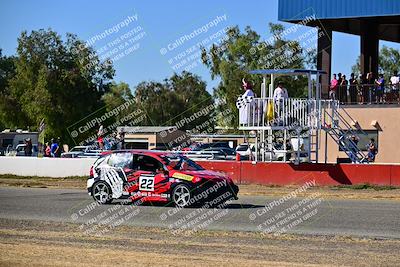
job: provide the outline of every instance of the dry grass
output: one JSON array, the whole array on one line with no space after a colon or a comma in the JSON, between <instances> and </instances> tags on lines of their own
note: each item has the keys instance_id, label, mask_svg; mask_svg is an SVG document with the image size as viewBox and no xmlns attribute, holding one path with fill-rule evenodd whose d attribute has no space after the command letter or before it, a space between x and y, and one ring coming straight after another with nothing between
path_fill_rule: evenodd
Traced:
<instances>
[{"instance_id":1,"label":"dry grass","mask_svg":"<svg viewBox=\"0 0 400 267\"><path fill-rule=\"evenodd\" d=\"M126 226L120 227L100 237L88 236L80 232L77 225L45 222L16 221L0 219L0 265L7 266L119 266L260 266L329 266L338 265L357 266L397 265L400 259L398 252L400 245L400 240L380 240L358 239L342 237L311 237L288 235L281 236L261 235L257 233L235 232L201 231L197 236L175 236L165 229L130 227Z\"/></svg>"}]
</instances>

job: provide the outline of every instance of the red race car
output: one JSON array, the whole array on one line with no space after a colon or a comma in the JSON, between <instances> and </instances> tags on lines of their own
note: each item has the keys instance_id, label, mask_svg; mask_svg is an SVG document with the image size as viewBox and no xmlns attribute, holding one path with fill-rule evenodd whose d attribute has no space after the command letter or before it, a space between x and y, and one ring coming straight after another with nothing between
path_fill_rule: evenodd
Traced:
<instances>
[{"instance_id":1,"label":"red race car","mask_svg":"<svg viewBox=\"0 0 400 267\"><path fill-rule=\"evenodd\" d=\"M90 171L90 176L87 182L88 193L100 204L105 204L109 203L114 199L131 198L132 201L172 203L179 207L184 207L207 203L218 204L222 204L228 200L237 199L238 188L228 176L217 172L206 170L193 161L182 155L169 152L163 152L131 150L123 150L121 151L115 151L104 154L95 162Z\"/></svg>"}]
</instances>

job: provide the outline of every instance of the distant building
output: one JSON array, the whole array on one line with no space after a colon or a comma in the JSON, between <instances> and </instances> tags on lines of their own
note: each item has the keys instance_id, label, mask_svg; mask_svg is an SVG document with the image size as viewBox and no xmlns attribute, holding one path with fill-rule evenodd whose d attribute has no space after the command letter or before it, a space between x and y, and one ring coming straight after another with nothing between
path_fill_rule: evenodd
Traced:
<instances>
[{"instance_id":1,"label":"distant building","mask_svg":"<svg viewBox=\"0 0 400 267\"><path fill-rule=\"evenodd\" d=\"M129 149L158 149L162 150L166 149L170 149L186 143L189 141L189 137L185 132L178 129L174 126L137 126L131 127L129 126L117 127L117 132L124 133L124 148Z\"/></svg>"}]
</instances>

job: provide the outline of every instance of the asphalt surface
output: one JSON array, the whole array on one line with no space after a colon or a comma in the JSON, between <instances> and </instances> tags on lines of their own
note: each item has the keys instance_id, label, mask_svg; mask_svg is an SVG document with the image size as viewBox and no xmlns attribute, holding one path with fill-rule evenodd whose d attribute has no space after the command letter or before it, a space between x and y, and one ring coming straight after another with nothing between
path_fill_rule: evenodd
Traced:
<instances>
[{"instance_id":1,"label":"asphalt surface","mask_svg":"<svg viewBox=\"0 0 400 267\"><path fill-rule=\"evenodd\" d=\"M180 234L184 230L194 231L204 229L234 231L253 231L279 233L297 233L309 235L339 235L378 238L400 239L400 203L396 201L376 200L334 200L324 199L317 195L307 198L289 198L283 199L257 196L243 196L224 207L218 209L210 208L192 208L178 209L173 207L144 205L138 206L116 202L112 204L100 206L95 203L85 190L26 188L11 188L0 188L0 218L23 220L37 220L79 223L81 230L89 234L93 234L100 231L107 231L119 225L148 226L169 228L175 234ZM272 202L275 206L271 207Z\"/></svg>"}]
</instances>

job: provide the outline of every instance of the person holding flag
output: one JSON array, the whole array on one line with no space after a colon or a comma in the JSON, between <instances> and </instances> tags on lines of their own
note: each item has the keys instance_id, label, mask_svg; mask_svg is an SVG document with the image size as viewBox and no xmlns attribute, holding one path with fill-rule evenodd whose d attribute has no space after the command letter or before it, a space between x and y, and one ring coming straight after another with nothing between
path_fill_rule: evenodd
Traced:
<instances>
[{"instance_id":1,"label":"person holding flag","mask_svg":"<svg viewBox=\"0 0 400 267\"><path fill-rule=\"evenodd\" d=\"M239 110L239 123L242 125L247 125L252 120L250 119L252 112L251 114L251 109L253 101L255 96L252 85L249 81L248 83L243 77L242 82L242 86L245 91L243 95L238 97L237 102L236 100L236 105Z\"/></svg>"}]
</instances>

